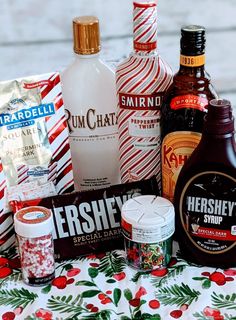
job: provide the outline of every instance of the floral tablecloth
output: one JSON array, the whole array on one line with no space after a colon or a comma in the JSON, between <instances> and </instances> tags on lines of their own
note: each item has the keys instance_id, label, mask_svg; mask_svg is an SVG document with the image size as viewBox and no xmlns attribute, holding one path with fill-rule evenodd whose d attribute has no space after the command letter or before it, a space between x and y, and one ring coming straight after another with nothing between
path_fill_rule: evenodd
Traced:
<instances>
[{"instance_id":1,"label":"floral tablecloth","mask_svg":"<svg viewBox=\"0 0 236 320\"><path fill-rule=\"evenodd\" d=\"M56 277L51 284L43 287L29 287L22 282L19 261L13 249L0 256L0 317L5 320L22 319L34 320L39 319L49 320L53 319L104 320L143 320L148 319L157 320L161 319L168 320L177 319L200 320L236 320L236 269L224 270L197 266L186 262L180 255L175 244L175 254L167 268L146 273L135 270L126 265L123 251L115 251L104 254L92 255L78 259L57 263L56 268Z\"/></svg>"}]
</instances>

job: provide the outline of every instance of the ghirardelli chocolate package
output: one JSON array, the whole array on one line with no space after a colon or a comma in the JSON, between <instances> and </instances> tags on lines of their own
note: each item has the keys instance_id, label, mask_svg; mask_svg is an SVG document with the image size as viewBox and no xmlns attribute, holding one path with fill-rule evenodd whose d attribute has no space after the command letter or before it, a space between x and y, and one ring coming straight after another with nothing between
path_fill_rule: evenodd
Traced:
<instances>
[{"instance_id":1,"label":"ghirardelli chocolate package","mask_svg":"<svg viewBox=\"0 0 236 320\"><path fill-rule=\"evenodd\" d=\"M140 195L159 195L158 185L155 177L147 180L117 185L102 189L91 191L77 192L40 199L12 203L13 210L16 211L24 207L33 206L42 206L51 209L53 214L55 227L54 236L55 255L57 260L73 258L83 255L116 249L123 249L123 238L120 225L121 219L121 209L123 204L130 198Z\"/></svg>"},{"instance_id":2,"label":"ghirardelli chocolate package","mask_svg":"<svg viewBox=\"0 0 236 320\"><path fill-rule=\"evenodd\" d=\"M67 126L61 90L60 78L59 73L55 73L43 74L0 82L0 219L2 222L0 226L0 251L9 248L14 242L11 215L9 211L7 194L10 187L19 186L23 187L25 183L37 184L39 181L44 184L50 182L55 186L55 190L57 194L68 193L74 190L73 174L69 141L69 134Z\"/></svg>"}]
</instances>

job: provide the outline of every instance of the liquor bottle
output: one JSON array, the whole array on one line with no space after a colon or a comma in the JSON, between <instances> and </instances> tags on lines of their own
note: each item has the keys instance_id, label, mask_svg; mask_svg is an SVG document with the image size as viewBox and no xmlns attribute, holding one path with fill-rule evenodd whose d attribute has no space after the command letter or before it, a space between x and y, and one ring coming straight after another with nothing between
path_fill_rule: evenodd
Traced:
<instances>
[{"instance_id":1,"label":"liquor bottle","mask_svg":"<svg viewBox=\"0 0 236 320\"><path fill-rule=\"evenodd\" d=\"M180 67L178 72L174 75L173 82L164 99L161 111L162 161L162 196L173 202L175 186L180 171L186 161L196 147L200 140L203 124L203 119L206 112L209 100L217 97L214 89L210 81L210 77L205 68L205 28L201 26L193 25L182 27L180 44L181 48L180 59Z\"/></svg>"},{"instance_id":2,"label":"liquor bottle","mask_svg":"<svg viewBox=\"0 0 236 320\"><path fill-rule=\"evenodd\" d=\"M174 202L176 211L176 235L182 252L185 258L196 263L217 267L226 268L236 266L236 154L236 145L234 135L234 119L232 115L232 109L229 101L219 99L215 99L210 101L207 114L205 118L201 141L200 142L182 169L177 182Z\"/></svg>"},{"instance_id":3,"label":"liquor bottle","mask_svg":"<svg viewBox=\"0 0 236 320\"><path fill-rule=\"evenodd\" d=\"M97 17L87 16L74 18L73 23L74 46L75 58L72 64L66 68L62 74L62 91L68 117L68 124L70 135L70 142L75 186L77 190L97 189L120 183L119 163L117 113L115 79L115 74L99 57L100 46L99 23Z\"/></svg>"},{"instance_id":4,"label":"liquor bottle","mask_svg":"<svg viewBox=\"0 0 236 320\"><path fill-rule=\"evenodd\" d=\"M156 174L158 182L160 181L160 109L164 93L170 85L173 77L171 68L161 57L158 53L157 48L157 6L155 0L138 1L138 0L133 2L133 45L134 49L130 56L118 65L116 72L116 84L118 100L118 120L120 165L121 181L124 182L147 179Z\"/></svg>"}]
</instances>

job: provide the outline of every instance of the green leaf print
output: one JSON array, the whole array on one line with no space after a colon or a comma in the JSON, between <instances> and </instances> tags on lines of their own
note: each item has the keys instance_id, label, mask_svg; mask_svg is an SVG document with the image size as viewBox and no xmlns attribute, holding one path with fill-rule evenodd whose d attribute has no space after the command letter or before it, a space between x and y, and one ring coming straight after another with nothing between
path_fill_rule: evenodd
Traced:
<instances>
[{"instance_id":1,"label":"green leaf print","mask_svg":"<svg viewBox=\"0 0 236 320\"><path fill-rule=\"evenodd\" d=\"M131 281L135 282L136 283L137 283L140 277L144 275L144 276L148 276L150 273L150 271L146 272L148 271L143 271L145 272L136 272L136 274L132 277Z\"/></svg>"},{"instance_id":2,"label":"green leaf print","mask_svg":"<svg viewBox=\"0 0 236 320\"><path fill-rule=\"evenodd\" d=\"M82 292L82 297L85 298L90 298L95 296L101 292L100 290L90 290Z\"/></svg>"},{"instance_id":3,"label":"green leaf print","mask_svg":"<svg viewBox=\"0 0 236 320\"><path fill-rule=\"evenodd\" d=\"M130 289L125 289L124 291L124 295L127 300L130 301L131 300L133 296L132 297L132 293Z\"/></svg>"},{"instance_id":4,"label":"green leaf print","mask_svg":"<svg viewBox=\"0 0 236 320\"><path fill-rule=\"evenodd\" d=\"M162 304L167 305L176 305L180 307L181 305L186 304L190 305L194 300L197 301L200 294L200 292L193 289L193 290L187 285L183 283L180 284L182 285L176 285L178 284L173 285L170 287L160 288L157 294L156 295Z\"/></svg>"},{"instance_id":5,"label":"green leaf print","mask_svg":"<svg viewBox=\"0 0 236 320\"><path fill-rule=\"evenodd\" d=\"M27 290L28 289L21 288L21 289L1 290L0 291L0 305L9 305L14 308L20 307L24 308L30 304L32 304L38 296L38 295Z\"/></svg>"},{"instance_id":6,"label":"green leaf print","mask_svg":"<svg viewBox=\"0 0 236 320\"><path fill-rule=\"evenodd\" d=\"M214 292L213 293L211 296L213 305L214 306L218 308L224 308L236 310L236 293L231 294L233 295L228 295L224 296L223 294L218 294Z\"/></svg>"},{"instance_id":7,"label":"green leaf print","mask_svg":"<svg viewBox=\"0 0 236 320\"><path fill-rule=\"evenodd\" d=\"M105 282L110 283L115 283L117 281L113 279L109 279Z\"/></svg>"},{"instance_id":8,"label":"green leaf print","mask_svg":"<svg viewBox=\"0 0 236 320\"><path fill-rule=\"evenodd\" d=\"M45 294L49 293L50 292L52 287L51 284L47 285L46 287L42 288L41 292Z\"/></svg>"},{"instance_id":9,"label":"green leaf print","mask_svg":"<svg viewBox=\"0 0 236 320\"><path fill-rule=\"evenodd\" d=\"M115 306L118 306L119 300L120 302L121 294L121 290L119 288L115 288L113 294L113 299Z\"/></svg>"},{"instance_id":10,"label":"green leaf print","mask_svg":"<svg viewBox=\"0 0 236 320\"><path fill-rule=\"evenodd\" d=\"M202 288L205 289L207 289L211 287L211 281L209 279L205 279L202 284Z\"/></svg>"},{"instance_id":11,"label":"green leaf print","mask_svg":"<svg viewBox=\"0 0 236 320\"><path fill-rule=\"evenodd\" d=\"M110 320L111 318L111 312L108 310L103 310L103 311L95 313L96 314L92 314L81 316L78 318L75 319L80 320ZM73 320L75 320L74 317ZM70 320L72 319L67 319Z\"/></svg>"},{"instance_id":12,"label":"green leaf print","mask_svg":"<svg viewBox=\"0 0 236 320\"><path fill-rule=\"evenodd\" d=\"M188 265L186 264L177 264L173 266L168 268L168 272L165 276L161 277L159 277L153 276L151 280L151 284L152 283L154 287L159 288L163 286L164 284L168 283L169 279L171 279L175 278L183 272L184 270Z\"/></svg>"},{"instance_id":13,"label":"green leaf print","mask_svg":"<svg viewBox=\"0 0 236 320\"><path fill-rule=\"evenodd\" d=\"M107 255L100 260L100 264L98 268L99 272L101 272L105 273L105 276L110 277L111 277L115 274L122 272L125 268L126 266L126 262L124 257L120 254L114 251L106 254Z\"/></svg>"},{"instance_id":14,"label":"green leaf print","mask_svg":"<svg viewBox=\"0 0 236 320\"><path fill-rule=\"evenodd\" d=\"M76 285L91 286L96 286L94 282L93 284L93 282L84 280L85 281L79 281L74 284Z\"/></svg>"},{"instance_id":15,"label":"green leaf print","mask_svg":"<svg viewBox=\"0 0 236 320\"><path fill-rule=\"evenodd\" d=\"M94 268L89 268L88 271L90 277L92 278L96 278L99 272L98 269Z\"/></svg>"},{"instance_id":16,"label":"green leaf print","mask_svg":"<svg viewBox=\"0 0 236 320\"><path fill-rule=\"evenodd\" d=\"M59 297L61 296L54 297L56 296L50 296L52 297L48 299L47 307L54 311L58 311L61 313L74 313L73 316L74 318L76 313L76 316L84 311L88 311L87 310L81 307L82 301L81 295L77 295L75 299L70 295L69 296L65 296ZM72 319L72 317L69 318Z\"/></svg>"}]
</instances>

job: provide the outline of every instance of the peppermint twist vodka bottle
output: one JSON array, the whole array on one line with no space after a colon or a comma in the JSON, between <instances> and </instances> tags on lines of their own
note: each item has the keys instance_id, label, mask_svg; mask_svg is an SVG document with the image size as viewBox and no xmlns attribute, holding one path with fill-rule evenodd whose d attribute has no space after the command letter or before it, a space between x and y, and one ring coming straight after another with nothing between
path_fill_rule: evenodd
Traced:
<instances>
[{"instance_id":1,"label":"peppermint twist vodka bottle","mask_svg":"<svg viewBox=\"0 0 236 320\"><path fill-rule=\"evenodd\" d=\"M134 5L133 16L133 38L134 50L128 58L118 65L116 72L116 82L118 101L118 120L119 142L120 165L121 181L124 182L147 179L156 174L158 182L160 182L160 108L163 96L170 85L172 81L172 70L157 53L157 8L155 0L140 1L136 0L133 4Z\"/></svg>"}]
</instances>

